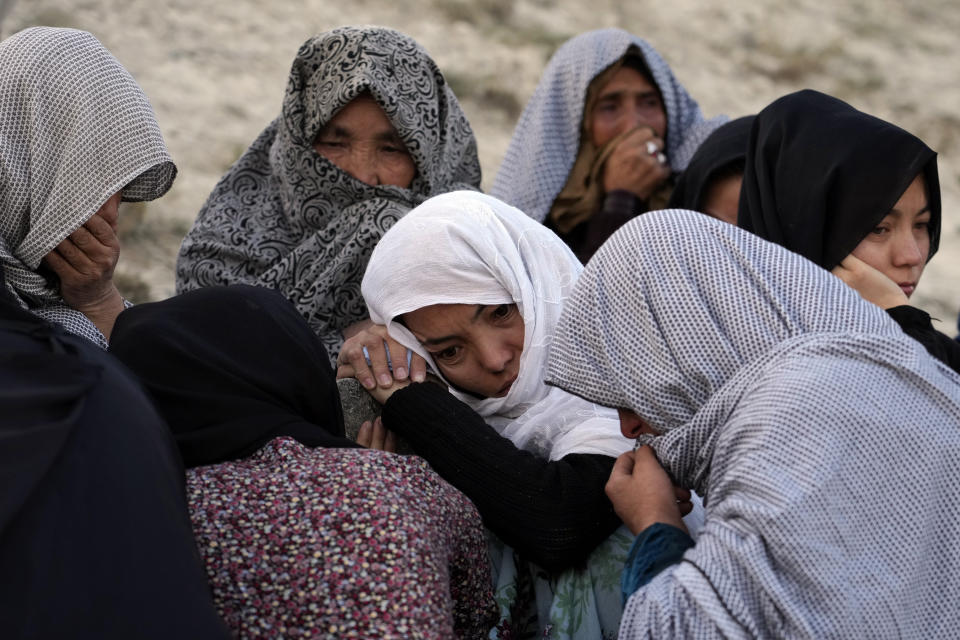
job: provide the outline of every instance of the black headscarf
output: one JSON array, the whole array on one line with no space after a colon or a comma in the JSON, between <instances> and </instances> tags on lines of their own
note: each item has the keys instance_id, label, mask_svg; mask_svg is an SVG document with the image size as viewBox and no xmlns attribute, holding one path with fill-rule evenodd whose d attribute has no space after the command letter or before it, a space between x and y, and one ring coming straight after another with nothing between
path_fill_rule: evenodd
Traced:
<instances>
[{"instance_id":1,"label":"black headscarf","mask_svg":"<svg viewBox=\"0 0 960 640\"><path fill-rule=\"evenodd\" d=\"M215 611L188 517L183 469L170 433L133 377L110 356L91 343L23 309L5 288L0 266L0 577L0 624L4 637L172 638L177 637L228 638L229 634Z\"/></svg>"},{"instance_id":2,"label":"black headscarf","mask_svg":"<svg viewBox=\"0 0 960 640\"><path fill-rule=\"evenodd\" d=\"M308 446L348 447L357 445L344 437L343 417L334 376L324 346L290 302L274 290L244 285L202 288L162 301L135 306L120 314L111 336L110 351L138 375L172 430L187 468L248 456L274 437L289 436Z\"/></svg>"},{"instance_id":3,"label":"black headscarf","mask_svg":"<svg viewBox=\"0 0 960 640\"><path fill-rule=\"evenodd\" d=\"M913 135L896 126L859 111L839 99L811 90L803 90L776 100L758 114L750 133L737 225L800 254L830 270L850 254L860 241L887 215L916 176L923 172L930 211L930 257L937 251L940 236L941 204L935 152Z\"/></svg>"},{"instance_id":4,"label":"black headscarf","mask_svg":"<svg viewBox=\"0 0 960 640\"><path fill-rule=\"evenodd\" d=\"M742 165L745 159L750 131L755 117L751 115L732 120L716 129L698 148L686 169L682 172L676 183L667 206L668 209L683 209L703 211L704 201L708 190L714 180L722 175L724 171L738 163Z\"/></svg>"}]
</instances>

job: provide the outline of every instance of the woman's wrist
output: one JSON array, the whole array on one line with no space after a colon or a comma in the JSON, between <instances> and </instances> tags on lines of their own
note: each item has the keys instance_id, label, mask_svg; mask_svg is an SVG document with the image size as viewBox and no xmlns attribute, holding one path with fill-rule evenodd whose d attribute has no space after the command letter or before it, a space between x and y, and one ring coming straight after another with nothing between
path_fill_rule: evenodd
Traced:
<instances>
[{"instance_id":1,"label":"woman's wrist","mask_svg":"<svg viewBox=\"0 0 960 640\"><path fill-rule=\"evenodd\" d=\"M74 308L85 315L97 328L108 341L117 317L126 307L124 299L113 284L111 288L104 297L95 302L76 307Z\"/></svg>"}]
</instances>

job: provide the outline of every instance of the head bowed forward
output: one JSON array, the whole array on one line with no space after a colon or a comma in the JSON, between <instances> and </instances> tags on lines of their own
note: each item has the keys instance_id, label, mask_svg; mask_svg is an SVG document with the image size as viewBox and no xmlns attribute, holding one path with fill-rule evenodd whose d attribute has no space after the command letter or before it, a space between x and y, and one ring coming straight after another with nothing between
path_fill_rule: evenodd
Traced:
<instances>
[{"instance_id":1,"label":"head bowed forward","mask_svg":"<svg viewBox=\"0 0 960 640\"><path fill-rule=\"evenodd\" d=\"M726 223L690 211L670 210L647 213L624 226L595 254L578 281L559 321L548 365L547 381L599 404L633 410L661 431L686 423L738 370L787 340L804 334L832 332L869 332L898 334L898 329L880 309L860 299L856 292L806 259Z\"/></svg>"},{"instance_id":2,"label":"head bowed forward","mask_svg":"<svg viewBox=\"0 0 960 640\"><path fill-rule=\"evenodd\" d=\"M166 148L152 108L142 89L120 63L90 33L75 30L40 27L23 30L0 43L0 92L4 97L4 107L0 116L0 177L0 258L7 275L7 286L31 307L62 303L59 293L37 272L42 258L86 221L114 194L122 191L123 201L153 200L167 192L177 172Z\"/></svg>"}]
</instances>

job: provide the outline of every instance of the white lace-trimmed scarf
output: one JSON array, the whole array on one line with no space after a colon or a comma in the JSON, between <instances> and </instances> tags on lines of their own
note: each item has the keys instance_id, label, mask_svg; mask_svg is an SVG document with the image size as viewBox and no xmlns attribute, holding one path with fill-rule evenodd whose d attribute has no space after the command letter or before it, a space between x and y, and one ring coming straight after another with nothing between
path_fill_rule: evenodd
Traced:
<instances>
[{"instance_id":1,"label":"white lace-trimmed scarf","mask_svg":"<svg viewBox=\"0 0 960 640\"><path fill-rule=\"evenodd\" d=\"M138 84L92 34L77 30L40 27L23 30L0 43L0 262L6 275L7 288L22 306L105 348L107 340L88 318L65 304L59 292L38 271L42 258L82 225L114 194L121 190L123 201L152 200L166 193L177 172L166 149L152 107Z\"/></svg>"},{"instance_id":2,"label":"white lace-trimmed scarf","mask_svg":"<svg viewBox=\"0 0 960 640\"><path fill-rule=\"evenodd\" d=\"M517 304L526 328L518 378L505 398L478 399L451 388L452 393L480 414L492 427L519 447L554 461L570 453L594 453L616 456L632 447L632 443L622 437L616 412L585 401L542 382L547 353L562 306L582 267L568 247L551 231L514 208L491 197L472 192L456 192L432 198L409 213L389 231L375 248L361 286L373 322L387 326L390 335L425 358L433 370L440 374L429 353L397 319L401 314L434 304Z\"/></svg>"},{"instance_id":3,"label":"white lace-trimmed scarf","mask_svg":"<svg viewBox=\"0 0 960 640\"><path fill-rule=\"evenodd\" d=\"M577 158L587 90L593 78L622 57L631 45L639 49L662 95L667 120L666 153L670 166L676 172L684 170L701 142L715 129L728 120L724 115L705 121L697 103L676 79L668 65L648 42L621 29L602 29L584 33L571 39L558 49L549 62L517 125L491 190L492 195L511 204L543 223L553 202L564 186Z\"/></svg>"},{"instance_id":4,"label":"white lace-trimmed scarf","mask_svg":"<svg viewBox=\"0 0 960 640\"><path fill-rule=\"evenodd\" d=\"M621 623L620 638L671 637L956 637L960 631L960 610L949 604L960 598L960 525L953 516L960 507L960 494L954 489L960 469L960 377L932 358L884 313L816 264L740 229L696 213L672 210L645 214L614 234L585 269L559 321L546 380L602 405L631 408L664 434L650 440L662 465L682 484L705 494L706 520L697 542L680 563L662 572L630 598Z\"/></svg>"},{"instance_id":5,"label":"white lace-trimmed scarf","mask_svg":"<svg viewBox=\"0 0 960 640\"><path fill-rule=\"evenodd\" d=\"M341 330L367 316L359 286L372 249L388 229L410 209L432 195L458 189L479 188L481 174L474 136L457 100L427 52L410 37L383 27L344 27L316 36L302 45L293 64L280 116L258 137L215 187L182 245L177 264L177 291L181 292L212 285L243 283L276 288L295 304L324 342L333 363L342 344ZM414 161L418 173L409 189L392 186L373 186L358 181L315 152L312 143L318 132L339 110L365 91L372 95L396 129Z\"/></svg>"}]
</instances>

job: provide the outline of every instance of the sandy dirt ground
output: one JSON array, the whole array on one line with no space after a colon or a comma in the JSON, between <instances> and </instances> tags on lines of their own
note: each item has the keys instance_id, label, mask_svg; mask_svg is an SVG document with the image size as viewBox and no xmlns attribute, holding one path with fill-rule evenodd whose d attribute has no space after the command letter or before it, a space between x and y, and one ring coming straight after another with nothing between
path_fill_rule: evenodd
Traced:
<instances>
[{"instance_id":1,"label":"sandy dirt ground","mask_svg":"<svg viewBox=\"0 0 960 640\"><path fill-rule=\"evenodd\" d=\"M940 329L952 333L960 303L960 34L960 4L952 0L840 0L830 3L812 0L735 0L720 4L689 0L666 2L607 0L572 2L564 0L350 0L343 2L303 0L15 0L2 18L3 36L32 25L75 27L93 32L133 74L149 95L180 173L170 193L158 202L125 207L122 222L123 253L117 275L122 291L138 302L172 295L177 246L215 183L262 129L278 115L289 66L300 44L311 35L345 24L379 24L396 28L414 37L430 51L464 105L478 138L485 186L490 186L519 114L551 53L567 38L588 29L616 25L646 38L660 51L708 116L724 113L732 117L755 112L782 94L808 86L829 93L914 132L938 152L944 211L942 247L928 268L913 302L941 320Z\"/></svg>"}]
</instances>

